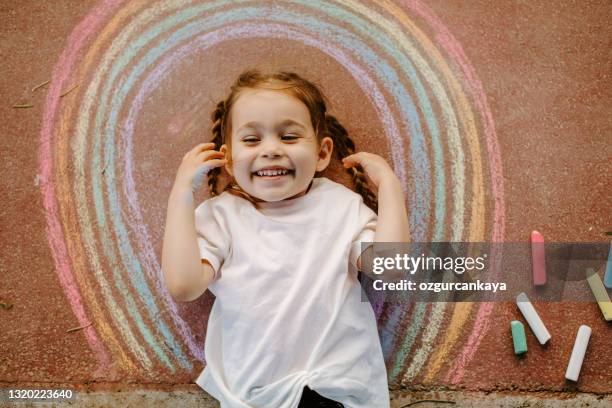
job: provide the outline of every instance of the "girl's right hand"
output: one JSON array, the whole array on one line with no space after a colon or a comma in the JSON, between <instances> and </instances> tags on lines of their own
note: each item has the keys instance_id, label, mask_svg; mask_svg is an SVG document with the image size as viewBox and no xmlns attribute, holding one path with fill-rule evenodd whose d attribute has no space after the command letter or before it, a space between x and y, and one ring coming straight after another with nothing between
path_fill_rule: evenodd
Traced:
<instances>
[{"instance_id":1,"label":"girl's right hand","mask_svg":"<svg viewBox=\"0 0 612 408\"><path fill-rule=\"evenodd\" d=\"M201 143L185 154L177 173L174 186L179 188L190 189L194 192L201 186L205 176L211 169L222 166L226 164L225 154L213 149L215 145L214 143Z\"/></svg>"}]
</instances>

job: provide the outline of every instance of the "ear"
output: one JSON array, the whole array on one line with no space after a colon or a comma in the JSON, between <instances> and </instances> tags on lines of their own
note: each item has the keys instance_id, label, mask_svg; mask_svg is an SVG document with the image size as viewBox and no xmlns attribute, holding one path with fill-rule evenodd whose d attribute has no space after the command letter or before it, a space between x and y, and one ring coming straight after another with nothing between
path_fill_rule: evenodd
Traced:
<instances>
[{"instance_id":1,"label":"ear","mask_svg":"<svg viewBox=\"0 0 612 408\"><path fill-rule=\"evenodd\" d=\"M330 162L333 150L333 140L329 137L324 137L320 144L320 149L318 155L318 159L316 169L316 171L320 172L326 169Z\"/></svg>"},{"instance_id":2,"label":"ear","mask_svg":"<svg viewBox=\"0 0 612 408\"><path fill-rule=\"evenodd\" d=\"M219 151L224 154L226 159L228 160L224 167L229 174L229 175L233 177L233 172L231 166L231 158L227 147L225 143L220 147Z\"/></svg>"}]
</instances>

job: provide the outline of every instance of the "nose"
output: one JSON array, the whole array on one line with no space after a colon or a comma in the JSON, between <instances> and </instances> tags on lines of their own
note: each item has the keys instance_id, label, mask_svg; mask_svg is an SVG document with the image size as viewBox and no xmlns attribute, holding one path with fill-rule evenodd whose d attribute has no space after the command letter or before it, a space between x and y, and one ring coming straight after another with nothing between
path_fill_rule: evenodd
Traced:
<instances>
[{"instance_id":1,"label":"nose","mask_svg":"<svg viewBox=\"0 0 612 408\"><path fill-rule=\"evenodd\" d=\"M274 137L265 137L261 146L261 153L262 157L269 158L277 158L283 156L284 154L281 143Z\"/></svg>"}]
</instances>

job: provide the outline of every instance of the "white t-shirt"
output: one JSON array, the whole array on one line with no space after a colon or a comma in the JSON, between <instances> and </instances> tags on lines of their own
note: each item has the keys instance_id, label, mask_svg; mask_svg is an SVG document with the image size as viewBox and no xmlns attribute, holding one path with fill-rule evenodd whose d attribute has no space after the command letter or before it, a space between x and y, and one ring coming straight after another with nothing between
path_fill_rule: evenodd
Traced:
<instances>
[{"instance_id":1,"label":"white t-shirt","mask_svg":"<svg viewBox=\"0 0 612 408\"><path fill-rule=\"evenodd\" d=\"M377 217L363 202L361 196L340 184L325 178L315 178L309 191L301 197L277 202L262 202L258 210L247 200L225 192L200 204L196 209L195 218L201 257L209 261L217 273L208 288L216 297L209 318L205 343L206 367L195 382L220 402L222 408L296 408L306 385L325 397L341 402L348 408L384 408L390 406L386 369L372 307L367 301L361 302L362 289L353 266L361 251L360 242L373 242Z\"/></svg>"}]
</instances>

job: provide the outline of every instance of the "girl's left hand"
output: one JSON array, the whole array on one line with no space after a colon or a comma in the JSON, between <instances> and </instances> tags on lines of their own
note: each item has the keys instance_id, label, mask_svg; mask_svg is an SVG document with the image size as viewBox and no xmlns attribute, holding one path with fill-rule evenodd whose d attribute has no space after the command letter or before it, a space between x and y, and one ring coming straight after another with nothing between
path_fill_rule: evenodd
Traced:
<instances>
[{"instance_id":1,"label":"girl's left hand","mask_svg":"<svg viewBox=\"0 0 612 408\"><path fill-rule=\"evenodd\" d=\"M354 167L356 165L361 165L367 177L375 186L378 189L381 183L387 180L396 182L398 180L394 172L385 159L378 155L366 152L358 152L342 159L343 165L346 168Z\"/></svg>"}]
</instances>

